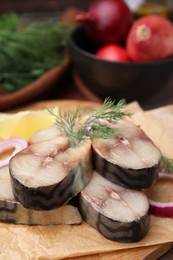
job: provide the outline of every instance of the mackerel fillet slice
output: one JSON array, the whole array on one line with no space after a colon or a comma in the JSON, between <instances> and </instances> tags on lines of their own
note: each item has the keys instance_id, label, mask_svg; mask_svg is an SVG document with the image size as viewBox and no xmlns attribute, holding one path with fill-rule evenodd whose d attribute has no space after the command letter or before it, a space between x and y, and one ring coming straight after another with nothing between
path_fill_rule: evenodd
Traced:
<instances>
[{"instance_id":1,"label":"mackerel fillet slice","mask_svg":"<svg viewBox=\"0 0 173 260\"><path fill-rule=\"evenodd\" d=\"M46 225L69 224L81 224L82 220L81 216L77 208L72 205L68 204L56 209L51 210L47 211L38 211L30 209L24 208L21 203L18 202L14 197L12 190L10 177L9 172L9 166L5 166L0 169L0 222L12 223L16 224L39 225Z\"/></svg>"},{"instance_id":2,"label":"mackerel fillet slice","mask_svg":"<svg viewBox=\"0 0 173 260\"><path fill-rule=\"evenodd\" d=\"M114 136L107 139L96 139L92 140L94 169L100 174L109 180L116 184L122 185L122 186L134 189L148 188L156 182L158 176L159 164L161 156L160 151L144 132L142 129L129 121L125 120L119 120L116 125L111 127L116 127L118 134Z\"/></svg>"},{"instance_id":3,"label":"mackerel fillet slice","mask_svg":"<svg viewBox=\"0 0 173 260\"><path fill-rule=\"evenodd\" d=\"M82 141L77 147L71 147L68 142L68 139L57 131L57 136L56 133L55 128L50 127L33 136L28 147L17 154L11 159L9 165L13 191L15 197L24 207L39 210L50 210L61 206L65 204L80 192L87 185L90 180L92 172L91 147L91 141L89 140Z\"/></svg>"},{"instance_id":4,"label":"mackerel fillet slice","mask_svg":"<svg viewBox=\"0 0 173 260\"><path fill-rule=\"evenodd\" d=\"M91 180L87 186L79 195L79 210L84 221L99 231L103 235L107 238L114 241L121 242L136 242L140 240L148 233L150 220L149 213L148 214L149 207L149 203L147 197L143 191L139 191L125 188L121 186L114 184L103 177L95 171Z\"/></svg>"}]
</instances>

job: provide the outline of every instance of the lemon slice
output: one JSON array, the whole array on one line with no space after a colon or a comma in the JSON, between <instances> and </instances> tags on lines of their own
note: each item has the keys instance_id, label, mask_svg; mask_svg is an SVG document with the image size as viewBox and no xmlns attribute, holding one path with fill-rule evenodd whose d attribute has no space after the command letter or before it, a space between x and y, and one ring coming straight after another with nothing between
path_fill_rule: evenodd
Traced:
<instances>
[{"instance_id":1,"label":"lemon slice","mask_svg":"<svg viewBox=\"0 0 173 260\"><path fill-rule=\"evenodd\" d=\"M14 114L12 114L0 113L0 139L5 139L11 137L21 137L27 140L31 137L31 135L38 131L42 129L50 126L54 123L54 119L52 115L46 110L39 110L37 111L25 111ZM58 115L58 109L56 106L54 109Z\"/></svg>"}]
</instances>

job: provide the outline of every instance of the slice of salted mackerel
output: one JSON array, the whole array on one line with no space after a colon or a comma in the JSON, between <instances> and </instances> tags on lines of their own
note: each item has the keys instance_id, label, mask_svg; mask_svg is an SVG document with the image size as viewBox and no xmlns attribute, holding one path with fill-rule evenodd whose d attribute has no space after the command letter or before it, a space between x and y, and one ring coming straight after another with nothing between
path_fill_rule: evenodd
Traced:
<instances>
[{"instance_id":1,"label":"slice of salted mackerel","mask_svg":"<svg viewBox=\"0 0 173 260\"><path fill-rule=\"evenodd\" d=\"M91 145L91 141L89 140L82 141L79 146L73 147L69 145L67 137L63 136L55 127L50 127L32 136L28 147L20 152L11 159L9 165L13 191L15 197L24 207L39 210L50 210L61 206L65 204L75 196L87 185L90 180L92 172Z\"/></svg>"},{"instance_id":2,"label":"slice of salted mackerel","mask_svg":"<svg viewBox=\"0 0 173 260\"><path fill-rule=\"evenodd\" d=\"M77 208L72 205L68 204L56 209L51 210L47 211L38 211L30 209L24 208L21 203L17 202L13 195L9 171L9 166L5 166L0 169L0 222L12 223L17 224L40 225L46 225L69 224L81 224L82 220L81 216Z\"/></svg>"},{"instance_id":3,"label":"slice of salted mackerel","mask_svg":"<svg viewBox=\"0 0 173 260\"><path fill-rule=\"evenodd\" d=\"M121 186L114 184L103 177L98 173L94 172L91 180L84 190L79 194L79 210L84 221L99 231L103 235L107 238L114 241L121 242L136 242L140 240L148 233L150 221L149 212L149 203L147 197L143 191L139 191L125 188Z\"/></svg>"},{"instance_id":4,"label":"slice of salted mackerel","mask_svg":"<svg viewBox=\"0 0 173 260\"><path fill-rule=\"evenodd\" d=\"M154 184L158 176L159 164L161 156L160 150L155 146L151 139L149 139L142 129L134 124L126 120L119 120L116 125L110 127L116 127L118 134L108 139L96 139L92 140L93 154L93 161L95 170L103 176L114 183L127 187L135 189L147 188Z\"/></svg>"}]
</instances>

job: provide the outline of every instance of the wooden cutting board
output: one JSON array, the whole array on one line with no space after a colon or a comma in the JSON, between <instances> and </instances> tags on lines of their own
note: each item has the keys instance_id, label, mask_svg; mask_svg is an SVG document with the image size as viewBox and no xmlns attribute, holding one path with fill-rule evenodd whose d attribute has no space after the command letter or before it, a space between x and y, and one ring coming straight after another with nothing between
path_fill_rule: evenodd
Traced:
<instances>
[{"instance_id":1,"label":"wooden cutting board","mask_svg":"<svg viewBox=\"0 0 173 260\"><path fill-rule=\"evenodd\" d=\"M67 258L70 260L91 260L89 259L96 260L120 260L118 259L127 260L135 259L133 260L143 260L141 259L150 260L154 260L162 256L163 255L172 248L173 244L172 242L168 242L170 243L167 243L145 247L139 247L132 249L125 249L114 252L104 253L79 257L71 258ZM38 110L47 108L51 108L56 106L67 107L74 107L74 108L78 105L84 106L89 108L93 106L94 107L99 105L99 103L89 102L85 101L63 100L50 100L46 101L43 101L32 103L16 109L14 109L8 112L16 112L28 110Z\"/></svg>"}]
</instances>

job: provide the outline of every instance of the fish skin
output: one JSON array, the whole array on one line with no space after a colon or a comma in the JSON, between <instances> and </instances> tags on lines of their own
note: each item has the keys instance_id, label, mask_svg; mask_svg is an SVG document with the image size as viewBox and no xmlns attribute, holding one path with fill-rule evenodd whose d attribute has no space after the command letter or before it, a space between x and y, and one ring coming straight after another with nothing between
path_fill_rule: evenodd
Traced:
<instances>
[{"instance_id":1,"label":"fish skin","mask_svg":"<svg viewBox=\"0 0 173 260\"><path fill-rule=\"evenodd\" d=\"M134 170L136 169L128 169L112 163L107 160L104 157L100 156L93 148L93 166L96 171L104 177L110 181L121 186L133 189L137 189L148 188L155 184L158 178L160 163L159 163L148 168L140 169Z\"/></svg>"},{"instance_id":2,"label":"fish skin","mask_svg":"<svg viewBox=\"0 0 173 260\"><path fill-rule=\"evenodd\" d=\"M138 192L144 194L144 198L147 202L147 206L145 207L145 211L138 216L133 217L133 219L129 219L123 220L118 219L115 212L113 217L106 215L106 211L105 205L106 201L109 197L102 198L102 204L100 197L96 198L96 195L90 194L86 187L78 196L78 205L79 211L84 221L91 226L100 232L104 236L108 239L113 241L127 243L137 242L144 238L147 234L149 230L150 226L149 203L147 198L145 194L141 191L135 191L121 187L119 192L117 188L117 195L124 191L129 192L134 192L134 196L137 196ZM104 189L110 191L114 184L105 179L105 183L104 178L97 173L92 175L97 177L97 179L92 178L89 184L90 186L93 181L93 187L97 185L94 184L100 179L102 179L102 183L104 182L103 186L97 186L97 189L101 190L104 186ZM136 204L135 208L138 206ZM101 192L104 194L104 191ZM109 209L112 211L112 208ZM123 203L123 201L119 203Z\"/></svg>"}]
</instances>

